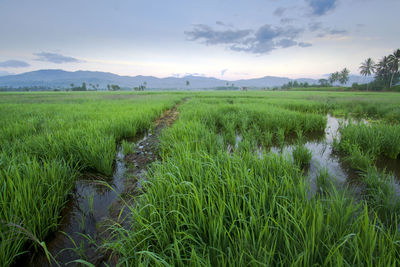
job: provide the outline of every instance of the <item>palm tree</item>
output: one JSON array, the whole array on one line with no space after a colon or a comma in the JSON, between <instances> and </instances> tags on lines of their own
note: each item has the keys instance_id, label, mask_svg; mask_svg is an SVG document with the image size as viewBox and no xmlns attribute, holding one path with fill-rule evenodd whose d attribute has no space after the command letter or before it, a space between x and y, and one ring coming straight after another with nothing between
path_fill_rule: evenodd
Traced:
<instances>
[{"instance_id":1,"label":"palm tree","mask_svg":"<svg viewBox=\"0 0 400 267\"><path fill-rule=\"evenodd\" d=\"M367 58L363 63L362 62L359 68L360 70L360 74L366 77L367 76L371 76L375 71L375 63L371 58ZM367 92L368 90L369 82L368 84L367 82Z\"/></svg>"},{"instance_id":2,"label":"palm tree","mask_svg":"<svg viewBox=\"0 0 400 267\"><path fill-rule=\"evenodd\" d=\"M331 74L329 78L329 82L332 86L334 82L338 81L340 76L339 72L335 72Z\"/></svg>"},{"instance_id":3,"label":"palm tree","mask_svg":"<svg viewBox=\"0 0 400 267\"><path fill-rule=\"evenodd\" d=\"M393 52L394 53L388 56L390 67L391 65L391 71L392 73L390 83L390 88L392 87L393 79L395 74L399 71L400 59L400 49L397 49L397 50Z\"/></svg>"},{"instance_id":4,"label":"palm tree","mask_svg":"<svg viewBox=\"0 0 400 267\"><path fill-rule=\"evenodd\" d=\"M380 80L383 84L384 86L388 86L388 84L390 81L390 71L391 71L389 58L388 56L384 56L378 64L376 64L376 78Z\"/></svg>"},{"instance_id":5,"label":"palm tree","mask_svg":"<svg viewBox=\"0 0 400 267\"><path fill-rule=\"evenodd\" d=\"M340 72L339 77L339 79L338 79L341 84L345 84L347 83L349 79L349 75L350 71L346 68L345 68Z\"/></svg>"}]
</instances>

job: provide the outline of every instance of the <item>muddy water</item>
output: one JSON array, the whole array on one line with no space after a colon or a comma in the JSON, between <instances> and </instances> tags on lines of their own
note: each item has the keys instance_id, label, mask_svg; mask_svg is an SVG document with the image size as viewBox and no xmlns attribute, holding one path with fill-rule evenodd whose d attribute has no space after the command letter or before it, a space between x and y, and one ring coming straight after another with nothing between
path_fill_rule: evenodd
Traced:
<instances>
[{"instance_id":1,"label":"muddy water","mask_svg":"<svg viewBox=\"0 0 400 267\"><path fill-rule=\"evenodd\" d=\"M104 254L98 251L96 246L102 238L106 226L111 217L111 205L119 199L119 195L124 189L124 183L127 167L124 160L125 156L122 151L122 147L120 145L116 155L115 168L112 177L104 177L92 175L86 175L76 182L76 186L72 198L67 205L63 212L61 224L57 232L52 235L46 242L47 248L59 265L64 266L66 265L73 266L77 264L71 262L78 259L83 259L89 262L98 264L103 261ZM59 266L55 263L49 264L45 255L35 255L24 266ZM145 139L146 137L141 136L135 140Z\"/></svg>"},{"instance_id":2,"label":"muddy water","mask_svg":"<svg viewBox=\"0 0 400 267\"><path fill-rule=\"evenodd\" d=\"M312 153L312 158L309 166L307 170L310 183L310 194L313 195L317 190L316 178L319 174L321 169L325 169L327 170L334 185L338 187L343 187L350 184L353 190L358 191L359 177L359 173L351 168L342 160L341 156L333 152L333 143L335 139L339 140L340 136L339 127L348 123L347 120L334 117L328 114L327 117L327 125L324 131L324 137L319 139L314 137L306 141L305 145ZM392 173L396 178L400 178L400 164L399 160L381 159L375 164L380 171L384 169L388 172ZM285 153L290 156L295 145L287 145L282 150L276 147L271 148L272 153ZM396 184L396 191L400 191L400 187ZM367 121L363 120L358 123L368 123Z\"/></svg>"},{"instance_id":3,"label":"muddy water","mask_svg":"<svg viewBox=\"0 0 400 267\"><path fill-rule=\"evenodd\" d=\"M312 152L312 158L308 167L305 171L310 183L310 197L316 193L318 188L317 187L316 179L322 169L326 169L328 172L332 182L337 188L343 187L350 185L351 189L357 193L360 189L360 184L359 173L351 168L349 165L344 162L341 156L333 151L333 143L335 139L339 141L340 139L340 134L339 129L341 125L346 125L348 120L334 117L328 114L327 117L327 125L322 134L313 134L305 137L305 145L308 150ZM378 170L383 170L394 175L395 180L399 181L400 175L400 161L386 158L380 158L376 163ZM288 144L281 148L274 146L270 148L270 153L282 153L291 159L292 152L294 148L294 144L297 139L295 136L289 136L286 141ZM265 147L260 147L254 152L261 157L265 151ZM237 136L236 139L235 149L237 149L239 144L242 140L242 136ZM394 183L395 191L400 193L400 187L398 183ZM228 152L232 151L234 147L228 146ZM362 120L358 123L368 123L366 120Z\"/></svg>"}]
</instances>

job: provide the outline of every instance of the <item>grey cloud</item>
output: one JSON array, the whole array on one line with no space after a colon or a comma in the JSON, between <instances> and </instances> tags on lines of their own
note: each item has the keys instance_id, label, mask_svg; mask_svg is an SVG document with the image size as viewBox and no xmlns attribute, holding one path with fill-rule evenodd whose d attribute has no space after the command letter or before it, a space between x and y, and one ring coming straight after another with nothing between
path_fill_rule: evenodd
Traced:
<instances>
[{"instance_id":1,"label":"grey cloud","mask_svg":"<svg viewBox=\"0 0 400 267\"><path fill-rule=\"evenodd\" d=\"M41 61L54 63L58 64L65 63L78 63L82 62L82 61L76 58L70 57L55 53L42 52L40 53L34 53L33 55L37 56L36 60Z\"/></svg>"},{"instance_id":2,"label":"grey cloud","mask_svg":"<svg viewBox=\"0 0 400 267\"><path fill-rule=\"evenodd\" d=\"M5 68L21 68L28 67L31 65L27 63L28 62L17 60L9 60L1 62L0 63L0 67Z\"/></svg>"},{"instance_id":3,"label":"grey cloud","mask_svg":"<svg viewBox=\"0 0 400 267\"><path fill-rule=\"evenodd\" d=\"M336 8L336 1L338 0L306 0L308 3L311 9L312 14L317 16L321 16L332 10Z\"/></svg>"},{"instance_id":4,"label":"grey cloud","mask_svg":"<svg viewBox=\"0 0 400 267\"><path fill-rule=\"evenodd\" d=\"M184 33L189 37L188 39L192 41L201 41L208 45L225 44L231 50L259 54L267 53L278 48L285 48L298 45L298 43L295 39L305 30L291 26L280 27L282 26L274 26L267 24L254 31L250 29L217 31L206 25L195 25L194 30Z\"/></svg>"},{"instance_id":5,"label":"grey cloud","mask_svg":"<svg viewBox=\"0 0 400 267\"><path fill-rule=\"evenodd\" d=\"M183 32L189 37L187 38L191 41L203 40L207 44L211 45L218 44L228 44L232 43L243 42L244 38L248 36L252 31L248 29L244 30L223 30L221 31L215 30L208 26L201 24L197 24L192 31L187 31Z\"/></svg>"},{"instance_id":6,"label":"grey cloud","mask_svg":"<svg viewBox=\"0 0 400 267\"><path fill-rule=\"evenodd\" d=\"M235 51L239 51L257 54L264 54L278 48L285 48L297 45L304 48L304 42L302 46L296 40L304 30L290 26L280 27L282 26L274 26L267 24L262 26L256 30L247 29L241 30L230 30L218 31L206 25L200 25L196 25L192 31L186 31L185 33L190 41L200 41L208 45L214 45L221 44L226 45L228 49Z\"/></svg>"},{"instance_id":7,"label":"grey cloud","mask_svg":"<svg viewBox=\"0 0 400 267\"><path fill-rule=\"evenodd\" d=\"M280 40L277 44L279 46L283 48L285 48L297 45L298 44L297 42L290 39L284 39Z\"/></svg>"},{"instance_id":8,"label":"grey cloud","mask_svg":"<svg viewBox=\"0 0 400 267\"><path fill-rule=\"evenodd\" d=\"M313 45L310 43L303 42L299 42L298 44L299 46L304 48L305 47L309 47Z\"/></svg>"},{"instance_id":9,"label":"grey cloud","mask_svg":"<svg viewBox=\"0 0 400 267\"><path fill-rule=\"evenodd\" d=\"M280 7L276 9L273 13L274 15L279 17L284 16L282 15L286 12L287 8Z\"/></svg>"},{"instance_id":10,"label":"grey cloud","mask_svg":"<svg viewBox=\"0 0 400 267\"><path fill-rule=\"evenodd\" d=\"M328 32L328 33L334 35L338 35L347 34L347 31L345 30L341 30L333 29L329 31Z\"/></svg>"},{"instance_id":11,"label":"grey cloud","mask_svg":"<svg viewBox=\"0 0 400 267\"><path fill-rule=\"evenodd\" d=\"M221 21L216 21L216 25L222 26L225 27L229 27L230 28L234 26L231 24L225 23Z\"/></svg>"},{"instance_id":12,"label":"grey cloud","mask_svg":"<svg viewBox=\"0 0 400 267\"><path fill-rule=\"evenodd\" d=\"M309 30L312 32L314 32L322 29L323 27L322 28L322 23L320 22L311 22L313 23L309 23Z\"/></svg>"},{"instance_id":13,"label":"grey cloud","mask_svg":"<svg viewBox=\"0 0 400 267\"><path fill-rule=\"evenodd\" d=\"M286 24L291 23L295 21L295 19L291 18L281 18L280 21L282 24Z\"/></svg>"},{"instance_id":14,"label":"grey cloud","mask_svg":"<svg viewBox=\"0 0 400 267\"><path fill-rule=\"evenodd\" d=\"M308 28L310 32L318 32L317 37L323 37L329 34L332 35L343 35L348 33L348 31L347 30L339 29L333 29L329 27L325 27L321 22L311 22L310 24L309 22Z\"/></svg>"}]
</instances>

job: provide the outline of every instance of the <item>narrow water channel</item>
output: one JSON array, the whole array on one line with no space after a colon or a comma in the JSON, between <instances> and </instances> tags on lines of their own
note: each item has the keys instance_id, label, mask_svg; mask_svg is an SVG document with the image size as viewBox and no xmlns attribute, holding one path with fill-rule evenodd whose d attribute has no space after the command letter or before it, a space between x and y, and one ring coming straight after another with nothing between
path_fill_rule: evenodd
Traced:
<instances>
[{"instance_id":1,"label":"narrow water channel","mask_svg":"<svg viewBox=\"0 0 400 267\"><path fill-rule=\"evenodd\" d=\"M116 156L114 171L112 177L92 177L93 175L85 175L77 181L72 197L62 212L62 220L57 232L51 235L46 242L47 248L56 261L50 264L44 254L34 255L23 265L28 266L74 266L73 261L79 259L87 260L89 262L101 262L103 255L99 253L96 246L102 238L102 234L106 228L107 222L111 220L112 204L118 200L121 193L124 189L124 182L127 170L127 167L124 160L125 156L121 145L119 145ZM145 139L147 136L141 136L134 141Z\"/></svg>"}]
</instances>

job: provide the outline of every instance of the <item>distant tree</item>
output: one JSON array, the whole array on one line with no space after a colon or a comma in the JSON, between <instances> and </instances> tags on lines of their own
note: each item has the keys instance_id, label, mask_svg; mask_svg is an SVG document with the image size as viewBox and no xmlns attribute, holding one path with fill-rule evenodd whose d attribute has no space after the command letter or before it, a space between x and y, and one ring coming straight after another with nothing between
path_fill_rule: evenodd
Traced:
<instances>
[{"instance_id":1,"label":"distant tree","mask_svg":"<svg viewBox=\"0 0 400 267\"><path fill-rule=\"evenodd\" d=\"M110 92L111 88L110 84L107 84L107 88Z\"/></svg>"},{"instance_id":2,"label":"distant tree","mask_svg":"<svg viewBox=\"0 0 400 267\"><path fill-rule=\"evenodd\" d=\"M400 49L397 49L397 50L392 53L394 54L389 55L389 62L392 75L391 76L390 84L390 88L392 87L394 78L397 73L398 75L399 70L400 60Z\"/></svg>"},{"instance_id":3,"label":"distant tree","mask_svg":"<svg viewBox=\"0 0 400 267\"><path fill-rule=\"evenodd\" d=\"M329 83L327 79L319 79L318 81L320 85L320 86L325 87L326 87L330 84Z\"/></svg>"},{"instance_id":4,"label":"distant tree","mask_svg":"<svg viewBox=\"0 0 400 267\"><path fill-rule=\"evenodd\" d=\"M226 82L226 87L229 87L229 82Z\"/></svg>"},{"instance_id":5,"label":"distant tree","mask_svg":"<svg viewBox=\"0 0 400 267\"><path fill-rule=\"evenodd\" d=\"M187 87L190 86L190 83L187 79L186 84Z\"/></svg>"},{"instance_id":6,"label":"distant tree","mask_svg":"<svg viewBox=\"0 0 400 267\"><path fill-rule=\"evenodd\" d=\"M366 77L369 76L371 76L375 71L375 63L370 57L363 62L361 64L359 70L360 68L360 74ZM369 82L368 84L367 82L367 92L368 90Z\"/></svg>"},{"instance_id":7,"label":"distant tree","mask_svg":"<svg viewBox=\"0 0 400 267\"><path fill-rule=\"evenodd\" d=\"M390 61L388 56L384 56L379 62L376 66L376 79L375 79L378 83L379 84L384 87L390 87L391 79L392 74L391 71Z\"/></svg>"},{"instance_id":8,"label":"distant tree","mask_svg":"<svg viewBox=\"0 0 400 267\"><path fill-rule=\"evenodd\" d=\"M232 83L231 85L232 89L234 87L234 83Z\"/></svg>"},{"instance_id":9,"label":"distant tree","mask_svg":"<svg viewBox=\"0 0 400 267\"><path fill-rule=\"evenodd\" d=\"M143 83L144 88L146 88L147 84L147 82L145 80Z\"/></svg>"},{"instance_id":10,"label":"distant tree","mask_svg":"<svg viewBox=\"0 0 400 267\"><path fill-rule=\"evenodd\" d=\"M335 82L339 80L339 76L340 76L339 72L336 72L332 73L329 77L329 83L332 84Z\"/></svg>"},{"instance_id":11,"label":"distant tree","mask_svg":"<svg viewBox=\"0 0 400 267\"><path fill-rule=\"evenodd\" d=\"M86 83L84 82L83 81L81 88L82 91L87 91Z\"/></svg>"},{"instance_id":12,"label":"distant tree","mask_svg":"<svg viewBox=\"0 0 400 267\"><path fill-rule=\"evenodd\" d=\"M73 84L75 83L72 83L70 85L72 89L75 85Z\"/></svg>"},{"instance_id":13,"label":"distant tree","mask_svg":"<svg viewBox=\"0 0 400 267\"><path fill-rule=\"evenodd\" d=\"M349 75L350 71L346 68L344 68L340 73L339 78L340 79L338 79L341 84L346 84L349 80Z\"/></svg>"},{"instance_id":14,"label":"distant tree","mask_svg":"<svg viewBox=\"0 0 400 267\"><path fill-rule=\"evenodd\" d=\"M116 91L120 90L120 86L118 85L113 84L110 86L112 91Z\"/></svg>"},{"instance_id":15,"label":"distant tree","mask_svg":"<svg viewBox=\"0 0 400 267\"><path fill-rule=\"evenodd\" d=\"M293 87L296 87L294 88L299 87L299 85L297 81L295 80L293 83Z\"/></svg>"}]
</instances>

